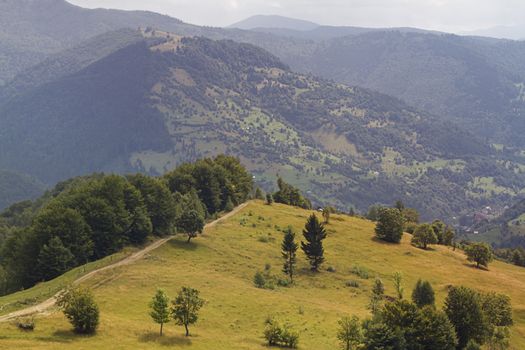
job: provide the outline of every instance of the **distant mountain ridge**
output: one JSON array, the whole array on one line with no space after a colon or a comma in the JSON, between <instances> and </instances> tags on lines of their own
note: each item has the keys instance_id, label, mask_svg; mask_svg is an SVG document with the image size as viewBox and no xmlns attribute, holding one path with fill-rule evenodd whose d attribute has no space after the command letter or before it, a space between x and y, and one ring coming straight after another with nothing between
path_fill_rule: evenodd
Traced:
<instances>
[{"instance_id":1,"label":"distant mountain ridge","mask_svg":"<svg viewBox=\"0 0 525 350\"><path fill-rule=\"evenodd\" d=\"M260 28L274 28L287 29L299 31L307 31L312 30L320 26L319 24L309 21L303 20L287 17L275 15L256 15L250 17L246 19L228 26L230 28L235 28L247 30L255 29Z\"/></svg>"}]
</instances>

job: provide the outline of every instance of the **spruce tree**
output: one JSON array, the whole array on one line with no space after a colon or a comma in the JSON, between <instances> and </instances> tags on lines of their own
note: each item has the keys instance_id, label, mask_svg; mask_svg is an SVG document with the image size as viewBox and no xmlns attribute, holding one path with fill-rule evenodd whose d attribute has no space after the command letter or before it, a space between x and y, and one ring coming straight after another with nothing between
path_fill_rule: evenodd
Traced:
<instances>
[{"instance_id":1,"label":"spruce tree","mask_svg":"<svg viewBox=\"0 0 525 350\"><path fill-rule=\"evenodd\" d=\"M155 323L160 324L160 336L164 335L163 334L163 325L171 320L170 319L169 302L169 298L165 292L161 289L158 289L155 295L150 303L150 310L151 308L150 315Z\"/></svg>"},{"instance_id":2,"label":"spruce tree","mask_svg":"<svg viewBox=\"0 0 525 350\"><path fill-rule=\"evenodd\" d=\"M301 242L301 247L305 254L310 264L312 271L317 272L319 271L319 268L324 261L324 250L322 241L326 238L326 232L323 224L320 222L315 214L312 214L307 220L307 222L303 231L303 235L306 241L307 242Z\"/></svg>"},{"instance_id":3,"label":"spruce tree","mask_svg":"<svg viewBox=\"0 0 525 350\"><path fill-rule=\"evenodd\" d=\"M428 281L418 280L414 289L412 293L412 300L417 306L421 308L428 305L430 306L434 306L435 300L435 296L434 291L432 287Z\"/></svg>"},{"instance_id":4,"label":"spruce tree","mask_svg":"<svg viewBox=\"0 0 525 350\"><path fill-rule=\"evenodd\" d=\"M374 282L374 284L370 301L369 306L368 306L371 311L373 315L375 315L379 312L383 298L384 298L384 285L380 278L376 278Z\"/></svg>"},{"instance_id":5,"label":"spruce tree","mask_svg":"<svg viewBox=\"0 0 525 350\"><path fill-rule=\"evenodd\" d=\"M282 256L284 260L283 268L283 272L289 276L292 283L295 270L296 260L296 254L298 247L297 243L295 241L295 235L290 226L285 232L285 233L281 247L282 247Z\"/></svg>"}]
</instances>

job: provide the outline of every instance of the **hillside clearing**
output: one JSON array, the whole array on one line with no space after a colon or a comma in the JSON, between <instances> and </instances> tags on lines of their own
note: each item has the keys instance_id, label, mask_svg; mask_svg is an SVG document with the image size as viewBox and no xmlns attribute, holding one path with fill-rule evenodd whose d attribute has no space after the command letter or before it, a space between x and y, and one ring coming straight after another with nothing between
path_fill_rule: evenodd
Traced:
<instances>
[{"instance_id":1,"label":"hillside clearing","mask_svg":"<svg viewBox=\"0 0 525 350\"><path fill-rule=\"evenodd\" d=\"M493 291L508 294L512 300L516 325L512 329L512 350L525 348L525 269L498 262L491 263L489 271L476 270L467 262L462 252L439 246L427 252L410 246L408 236L404 237L401 245L382 244L373 239L374 223L360 219L334 215L327 228L328 236L325 242L326 262L319 275L309 273L303 254L299 254L299 272L296 285L290 288L279 287L275 290L265 290L254 288L252 279L256 270L264 270L266 264L271 264L271 273L283 277L281 273L280 244L284 227L292 225L299 239L305 220L311 212L276 204L268 207L261 202L251 202L239 212L214 226L208 227L203 236L187 245L183 237L177 237L133 264L105 271L84 283L92 287L101 311L101 323L98 333L91 337L75 336L60 311L37 319L37 327L33 333L21 332L14 325L7 323L0 324L0 348L38 349L123 349L136 348L161 349L171 345L192 349L265 349L262 333L264 321L270 314L290 323L300 334L300 349L334 349L337 343L335 336L337 320L346 314L355 314L363 318L370 314L365 307L374 276L381 277L385 283L387 294L393 295L392 274L397 271L403 272L405 297L410 297L410 293L418 278L428 279L436 291L437 303L440 308L449 285L464 285L486 291ZM192 329L193 337L183 337L183 329L171 323L165 327L165 337L157 337L158 328L148 317L148 303L157 287L164 288L172 298L182 286L196 287L207 301L198 324ZM369 270L370 279L362 279L350 272L355 265ZM346 282L352 280L359 281L360 288L347 287ZM336 272L326 272L330 265Z\"/></svg>"}]
</instances>

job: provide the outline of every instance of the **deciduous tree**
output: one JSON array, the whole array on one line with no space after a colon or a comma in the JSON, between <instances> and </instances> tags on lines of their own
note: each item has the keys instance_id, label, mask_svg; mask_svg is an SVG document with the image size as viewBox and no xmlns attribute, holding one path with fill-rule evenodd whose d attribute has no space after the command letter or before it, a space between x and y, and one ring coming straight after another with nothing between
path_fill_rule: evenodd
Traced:
<instances>
[{"instance_id":1,"label":"deciduous tree","mask_svg":"<svg viewBox=\"0 0 525 350\"><path fill-rule=\"evenodd\" d=\"M402 215L400 211L394 208L383 208L379 210L378 219L375 230L376 236L380 239L384 241L395 243L399 243L402 237L404 225L404 220Z\"/></svg>"},{"instance_id":2,"label":"deciduous tree","mask_svg":"<svg viewBox=\"0 0 525 350\"><path fill-rule=\"evenodd\" d=\"M345 350L352 350L357 349L362 343L363 339L362 328L358 317L355 316L351 317L344 317L338 322L339 326L337 337L341 344L341 348Z\"/></svg>"},{"instance_id":3,"label":"deciduous tree","mask_svg":"<svg viewBox=\"0 0 525 350\"><path fill-rule=\"evenodd\" d=\"M204 306L205 302L199 295L199 291L195 289L187 287L183 287L180 291L176 299L172 301L172 316L176 323L176 324L185 326L185 335L189 337L189 325L197 323L199 310Z\"/></svg>"},{"instance_id":4,"label":"deciduous tree","mask_svg":"<svg viewBox=\"0 0 525 350\"><path fill-rule=\"evenodd\" d=\"M467 256L468 261L475 262L478 269L481 266L488 267L488 264L493 260L493 256L492 251L490 247L487 243L473 243L465 248L465 252Z\"/></svg>"},{"instance_id":5,"label":"deciduous tree","mask_svg":"<svg viewBox=\"0 0 525 350\"><path fill-rule=\"evenodd\" d=\"M439 243L433 229L429 224L420 224L415 230L411 242L414 245L423 249L427 249L428 244L434 244Z\"/></svg>"}]
</instances>

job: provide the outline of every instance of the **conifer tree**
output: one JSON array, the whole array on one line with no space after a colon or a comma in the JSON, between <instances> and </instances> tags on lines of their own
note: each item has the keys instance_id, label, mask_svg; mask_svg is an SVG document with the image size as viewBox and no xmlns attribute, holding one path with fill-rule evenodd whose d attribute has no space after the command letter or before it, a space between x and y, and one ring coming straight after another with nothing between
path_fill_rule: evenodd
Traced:
<instances>
[{"instance_id":1,"label":"conifer tree","mask_svg":"<svg viewBox=\"0 0 525 350\"><path fill-rule=\"evenodd\" d=\"M384 285L380 278L376 278L374 282L374 287L373 285L372 293L369 305L369 308L374 316L376 314L379 312L384 295Z\"/></svg>"},{"instance_id":2,"label":"conifer tree","mask_svg":"<svg viewBox=\"0 0 525 350\"><path fill-rule=\"evenodd\" d=\"M423 281L419 279L412 293L412 300L417 306L421 308L428 305L430 306L434 306L435 300L435 296L434 291L432 287L428 281Z\"/></svg>"},{"instance_id":3,"label":"conifer tree","mask_svg":"<svg viewBox=\"0 0 525 350\"><path fill-rule=\"evenodd\" d=\"M281 247L282 249L282 256L284 260L283 268L283 272L289 276L292 283L295 270L296 260L296 254L298 247L297 243L295 241L295 235L290 226L285 232L285 233Z\"/></svg>"},{"instance_id":4,"label":"conifer tree","mask_svg":"<svg viewBox=\"0 0 525 350\"><path fill-rule=\"evenodd\" d=\"M170 322L169 302L169 298L165 292L161 289L158 289L155 295L150 303L150 310L151 308L150 315L155 323L160 324L160 336L164 335L163 334L163 324Z\"/></svg>"},{"instance_id":5,"label":"conifer tree","mask_svg":"<svg viewBox=\"0 0 525 350\"><path fill-rule=\"evenodd\" d=\"M317 272L319 271L319 268L324 261L324 254L323 241L326 237L326 232L323 224L320 222L315 214L312 214L307 220L307 222L303 231L303 235L306 241L307 242L301 242L301 247L305 254L310 264L312 271Z\"/></svg>"}]
</instances>

